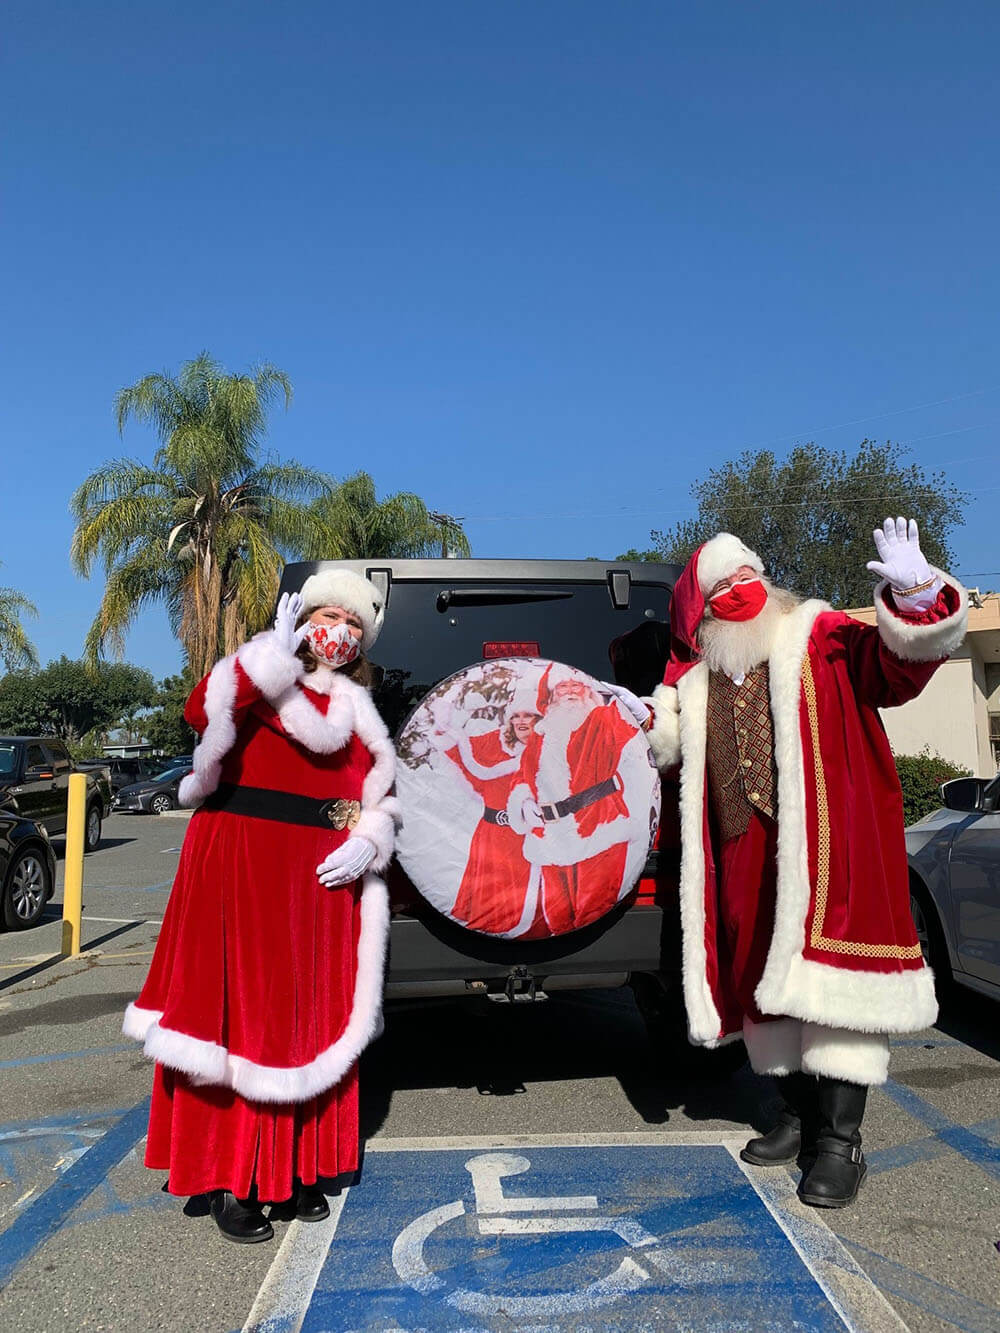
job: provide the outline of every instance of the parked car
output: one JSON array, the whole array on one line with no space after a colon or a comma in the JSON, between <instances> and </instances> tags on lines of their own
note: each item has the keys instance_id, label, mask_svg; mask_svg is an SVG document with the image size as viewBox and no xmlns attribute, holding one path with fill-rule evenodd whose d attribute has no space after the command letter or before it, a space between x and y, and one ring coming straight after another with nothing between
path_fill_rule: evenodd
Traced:
<instances>
[{"instance_id":1,"label":"parked car","mask_svg":"<svg viewBox=\"0 0 1000 1333\"><path fill-rule=\"evenodd\" d=\"M298 590L309 575L336 562L366 576L383 592L387 606L385 624L373 654L378 681L373 697L391 732L397 734L412 711L443 678L478 661L503 656L535 656L559 661L646 694L661 680L668 649L668 604L679 567L654 563L529 560L386 559L377 561L303 562L285 566L280 592ZM677 894L679 851L675 790L665 795L658 848L652 853L635 891L598 922L569 934L543 940L516 941L475 933L433 909L396 864L390 875L392 921L386 995L388 999L483 994L502 1001L544 998L547 990L631 986L644 1017L659 1042L684 1030L680 985L680 927ZM729 1047L704 1057L720 1069L742 1059L740 1048ZM624 633L637 630L626 647L616 646L613 672L610 651ZM684 1042L680 1058L704 1058Z\"/></svg>"},{"instance_id":2,"label":"parked car","mask_svg":"<svg viewBox=\"0 0 1000 1333\"><path fill-rule=\"evenodd\" d=\"M113 794L125 786L143 782L147 778L155 777L173 765L172 762L157 758L143 756L141 757L109 758L99 761L82 761L79 766L83 770L94 768L107 768Z\"/></svg>"},{"instance_id":3,"label":"parked car","mask_svg":"<svg viewBox=\"0 0 1000 1333\"><path fill-rule=\"evenodd\" d=\"M910 870L911 906L922 948L940 983L952 981L1000 1000L1000 774L991 779L959 777L940 786L943 806L906 829L906 840Z\"/></svg>"},{"instance_id":4,"label":"parked car","mask_svg":"<svg viewBox=\"0 0 1000 1333\"><path fill-rule=\"evenodd\" d=\"M0 804L8 804L19 814L42 823L50 838L66 832L69 777L73 772L84 772L87 780L85 851L92 852L100 843L102 822L109 811L112 796L110 778L106 766L84 769L74 764L63 742L51 737L0 736Z\"/></svg>"},{"instance_id":5,"label":"parked car","mask_svg":"<svg viewBox=\"0 0 1000 1333\"><path fill-rule=\"evenodd\" d=\"M179 803L178 791L181 780L192 770L188 764L173 767L162 773L131 785L123 787L116 793L112 806L114 813L143 813L161 814L177 807Z\"/></svg>"},{"instance_id":6,"label":"parked car","mask_svg":"<svg viewBox=\"0 0 1000 1333\"><path fill-rule=\"evenodd\" d=\"M0 806L0 920L5 928L12 930L27 929L40 919L46 903L52 896L55 884L56 860L44 825L19 813L9 805Z\"/></svg>"}]
</instances>

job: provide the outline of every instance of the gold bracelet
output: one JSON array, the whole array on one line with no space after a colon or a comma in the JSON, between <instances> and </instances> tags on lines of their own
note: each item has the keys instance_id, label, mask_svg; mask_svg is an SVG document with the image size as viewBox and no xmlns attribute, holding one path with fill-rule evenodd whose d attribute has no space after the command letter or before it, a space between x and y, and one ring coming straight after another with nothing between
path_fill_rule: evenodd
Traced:
<instances>
[{"instance_id":1,"label":"gold bracelet","mask_svg":"<svg viewBox=\"0 0 1000 1333\"><path fill-rule=\"evenodd\" d=\"M924 582L905 590L897 589L893 584L892 591L896 596L905 597L909 597L930 589L936 581L938 577L935 573L930 578Z\"/></svg>"}]
</instances>

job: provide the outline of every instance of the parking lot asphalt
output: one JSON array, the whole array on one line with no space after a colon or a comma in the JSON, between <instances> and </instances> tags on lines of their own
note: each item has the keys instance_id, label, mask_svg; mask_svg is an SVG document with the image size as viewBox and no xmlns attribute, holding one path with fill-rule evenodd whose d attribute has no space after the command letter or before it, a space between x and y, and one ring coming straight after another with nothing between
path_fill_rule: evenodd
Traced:
<instances>
[{"instance_id":1,"label":"parking lot asphalt","mask_svg":"<svg viewBox=\"0 0 1000 1333\"><path fill-rule=\"evenodd\" d=\"M282 1221L271 1244L238 1248L223 1241L197 1199L185 1205L162 1192L163 1177L140 1164L151 1066L120 1032L121 1012L142 985L186 827L185 818L112 816L100 849L85 861L83 956L58 961L60 893L40 927L0 936L0 1326L29 1333L68 1328L134 1331L196 1329L222 1333L243 1328L276 1277L278 1252L295 1260L297 1235ZM746 1068L720 1081L680 1074L676 1051L652 1051L629 991L564 993L540 1004L510 1007L473 999L392 1006L384 1035L365 1058L362 1071L363 1130L375 1149L460 1142L508 1144L520 1136L594 1136L627 1146L650 1138L675 1146L736 1142L748 1127L766 1125L774 1094ZM858 1288L844 1326L1000 1332L1000 1007L972 994L950 998L935 1029L894 1043L890 1083L872 1094L864 1131L870 1174L855 1208L823 1215L801 1207L788 1189L768 1206L808 1259L802 1236L825 1234L859 1271L839 1260L841 1283ZM713 1328L770 1328L759 1287L749 1280L730 1289L731 1309L713 1314ZM593 1329L616 1327L609 1316L587 1316ZM555 1322L545 1328L584 1328L584 1323Z\"/></svg>"}]
</instances>

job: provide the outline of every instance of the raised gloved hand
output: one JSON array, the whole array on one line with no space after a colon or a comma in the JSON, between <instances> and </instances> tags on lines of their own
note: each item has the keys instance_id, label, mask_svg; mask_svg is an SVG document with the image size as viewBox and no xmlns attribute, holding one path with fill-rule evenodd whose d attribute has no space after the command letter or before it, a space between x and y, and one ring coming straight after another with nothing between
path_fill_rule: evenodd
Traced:
<instances>
[{"instance_id":1,"label":"raised gloved hand","mask_svg":"<svg viewBox=\"0 0 1000 1333\"><path fill-rule=\"evenodd\" d=\"M376 848L369 839L359 836L350 836L343 844L334 851L315 869L320 883L329 888L340 886L357 880L368 868L376 856Z\"/></svg>"},{"instance_id":2,"label":"raised gloved hand","mask_svg":"<svg viewBox=\"0 0 1000 1333\"><path fill-rule=\"evenodd\" d=\"M889 582L892 588L894 601L900 610L925 610L936 601L942 582L929 565L919 546L919 535L917 521L887 517L882 528L872 532L880 560L867 562L867 568Z\"/></svg>"},{"instance_id":3,"label":"raised gloved hand","mask_svg":"<svg viewBox=\"0 0 1000 1333\"><path fill-rule=\"evenodd\" d=\"M282 594L279 600L274 621L274 632L278 645L293 655L307 632L308 622L296 629L297 623L302 614L304 605L303 599L298 592Z\"/></svg>"},{"instance_id":4,"label":"raised gloved hand","mask_svg":"<svg viewBox=\"0 0 1000 1333\"><path fill-rule=\"evenodd\" d=\"M601 682L599 687L602 692L613 694L620 702L642 731L648 729L650 722L650 710L648 705L631 691L623 686L606 682Z\"/></svg>"}]
</instances>

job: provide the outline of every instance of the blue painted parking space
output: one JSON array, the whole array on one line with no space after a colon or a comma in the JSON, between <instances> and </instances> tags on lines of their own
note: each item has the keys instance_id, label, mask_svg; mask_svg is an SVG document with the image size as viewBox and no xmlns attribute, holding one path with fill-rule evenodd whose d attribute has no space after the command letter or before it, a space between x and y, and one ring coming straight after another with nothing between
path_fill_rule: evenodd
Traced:
<instances>
[{"instance_id":1,"label":"blue painted parking space","mask_svg":"<svg viewBox=\"0 0 1000 1333\"><path fill-rule=\"evenodd\" d=\"M574 1330L712 1330L766 1327L775 1330L844 1330L846 1320L803 1257L809 1248L794 1241L725 1145L535 1147L436 1151L374 1151L366 1157L362 1181L348 1195L303 1321L301 1333L385 1333L426 1329L489 1333L495 1330Z\"/></svg>"}]
</instances>

